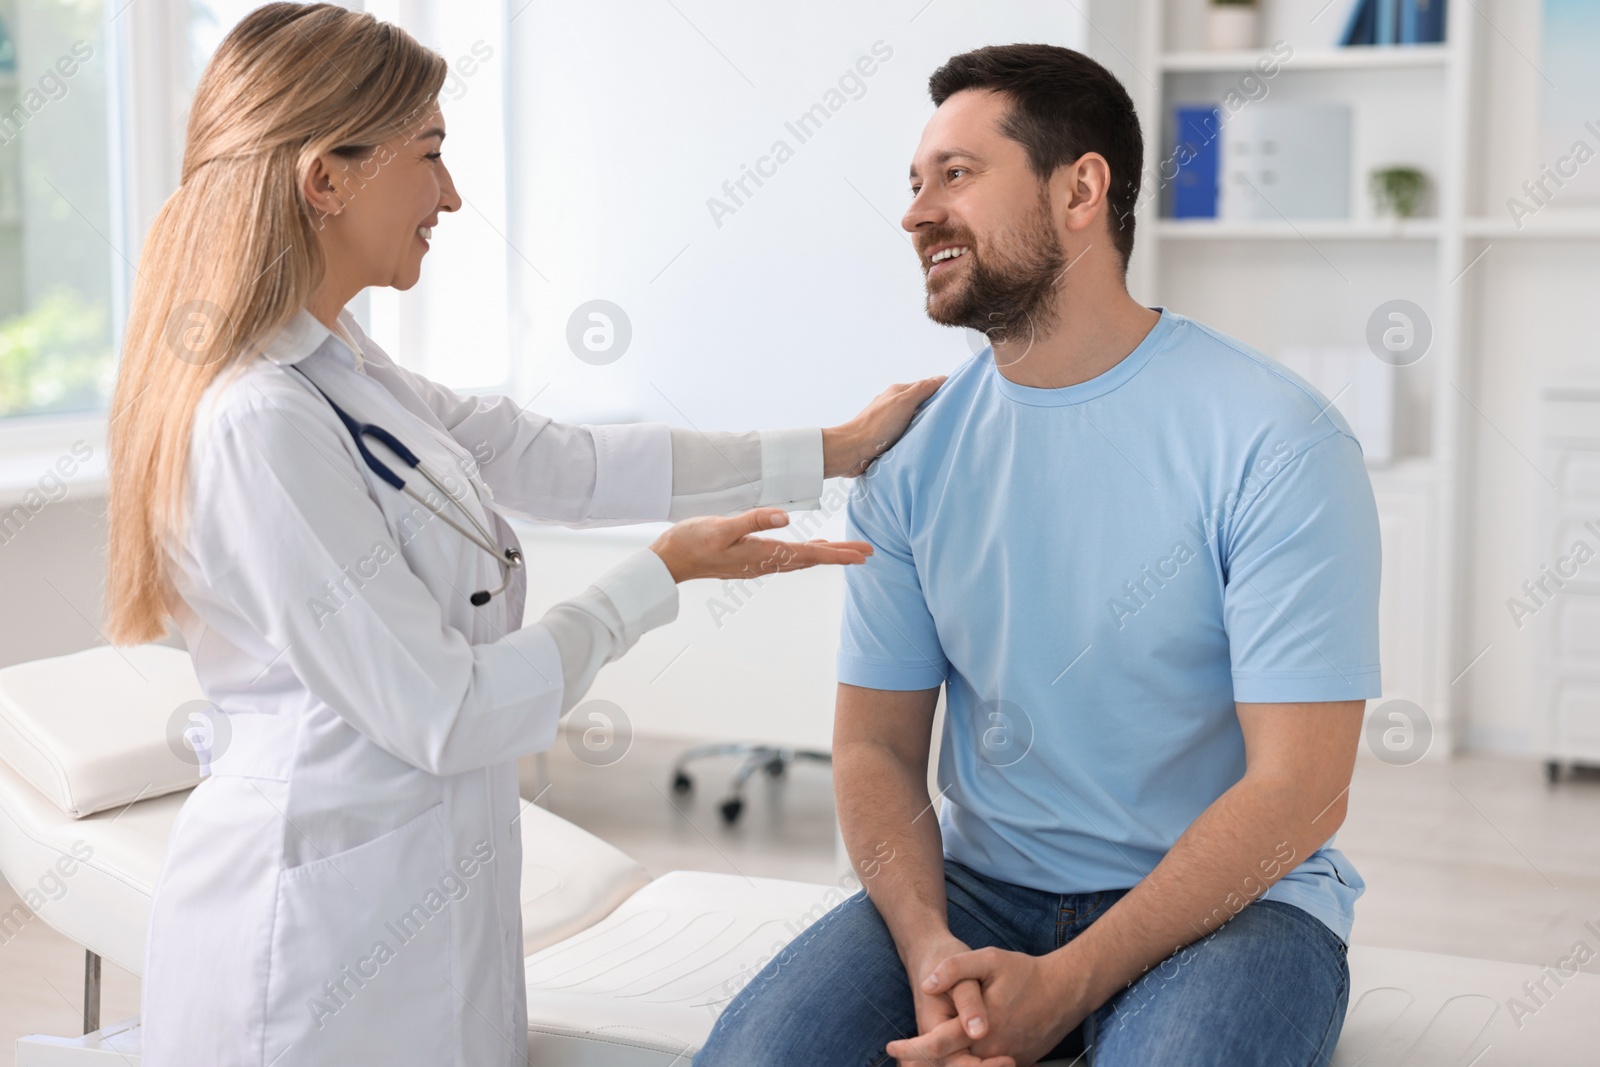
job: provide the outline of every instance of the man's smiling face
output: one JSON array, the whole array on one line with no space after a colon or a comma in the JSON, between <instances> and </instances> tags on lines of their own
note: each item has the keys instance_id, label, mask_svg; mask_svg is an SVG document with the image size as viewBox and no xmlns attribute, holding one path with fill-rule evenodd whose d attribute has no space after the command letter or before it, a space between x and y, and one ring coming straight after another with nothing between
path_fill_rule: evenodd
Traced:
<instances>
[{"instance_id":1,"label":"man's smiling face","mask_svg":"<svg viewBox=\"0 0 1600 1067\"><path fill-rule=\"evenodd\" d=\"M952 94L927 124L910 168L913 200L901 223L913 236L925 274L928 316L940 324L971 327L998 341L1052 328L1054 286L1065 271L1065 256L1052 212L1049 187L1031 168L1025 148L1001 131L1010 103L1006 96L992 91L970 90Z\"/></svg>"}]
</instances>

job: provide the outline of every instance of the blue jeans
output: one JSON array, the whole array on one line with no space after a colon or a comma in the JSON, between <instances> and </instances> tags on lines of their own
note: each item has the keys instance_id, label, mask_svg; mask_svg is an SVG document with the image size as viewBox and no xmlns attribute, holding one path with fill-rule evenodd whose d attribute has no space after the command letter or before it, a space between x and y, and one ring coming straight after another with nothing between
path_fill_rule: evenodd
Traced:
<instances>
[{"instance_id":1,"label":"blue jeans","mask_svg":"<svg viewBox=\"0 0 1600 1067\"><path fill-rule=\"evenodd\" d=\"M1345 944L1319 920L1293 905L1264 900L1251 903L1220 929L1179 951L1095 1011L1047 1058L1071 1058L1085 1052L1092 1067L1236 1067L1328 1064L1342 1024L1350 991ZM886 925L865 892L859 892L819 919L774 958L726 1007L693 1067L869 1067L889 1063L885 1044L917 1033L909 981ZM949 923L952 934L973 948L993 946L1037 956L1062 947L1104 914L1127 890L1065 896L1013 885L945 860Z\"/></svg>"}]
</instances>

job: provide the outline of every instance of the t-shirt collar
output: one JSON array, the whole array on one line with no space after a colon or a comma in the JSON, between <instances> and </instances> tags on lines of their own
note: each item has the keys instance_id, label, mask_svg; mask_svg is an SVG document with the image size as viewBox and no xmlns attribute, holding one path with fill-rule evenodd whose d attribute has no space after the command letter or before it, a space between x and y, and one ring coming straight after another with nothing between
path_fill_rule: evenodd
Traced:
<instances>
[{"instance_id":1,"label":"t-shirt collar","mask_svg":"<svg viewBox=\"0 0 1600 1067\"><path fill-rule=\"evenodd\" d=\"M1125 357L1113 366L1095 377L1083 382L1059 388L1039 388L1021 385L1010 380L995 367L992 346L979 357L989 364L999 390L1010 399L1026 405L1044 407L1073 405L1104 395L1124 384L1140 371L1167 340L1177 324L1178 317L1163 306L1150 308L1161 316L1142 341Z\"/></svg>"}]
</instances>

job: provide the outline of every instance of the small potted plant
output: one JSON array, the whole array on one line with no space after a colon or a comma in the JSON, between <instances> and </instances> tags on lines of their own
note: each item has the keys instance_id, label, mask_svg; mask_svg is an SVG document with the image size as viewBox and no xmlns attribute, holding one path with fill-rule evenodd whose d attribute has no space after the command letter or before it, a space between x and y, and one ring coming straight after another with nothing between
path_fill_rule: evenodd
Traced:
<instances>
[{"instance_id":1,"label":"small potted plant","mask_svg":"<svg viewBox=\"0 0 1600 1067\"><path fill-rule=\"evenodd\" d=\"M1369 186L1377 215L1408 219L1420 214L1429 190L1429 180L1424 172L1412 166L1391 166L1374 169L1370 175Z\"/></svg>"},{"instance_id":2,"label":"small potted plant","mask_svg":"<svg viewBox=\"0 0 1600 1067\"><path fill-rule=\"evenodd\" d=\"M1257 0L1210 0L1207 29L1209 47L1214 50L1227 50L1250 49L1257 47L1259 12Z\"/></svg>"}]
</instances>

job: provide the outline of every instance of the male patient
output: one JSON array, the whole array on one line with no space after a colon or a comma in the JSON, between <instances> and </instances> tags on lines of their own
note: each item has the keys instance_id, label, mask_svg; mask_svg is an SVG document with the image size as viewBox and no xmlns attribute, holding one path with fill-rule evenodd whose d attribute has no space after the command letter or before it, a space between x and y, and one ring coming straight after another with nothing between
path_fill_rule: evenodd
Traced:
<instances>
[{"instance_id":1,"label":"male patient","mask_svg":"<svg viewBox=\"0 0 1600 1067\"><path fill-rule=\"evenodd\" d=\"M1095 1067L1326 1064L1342 1025L1349 991L1345 949L1362 880L1330 842L1343 817L1366 698L1378 696L1379 527L1360 448L1336 410L1305 383L1251 348L1168 309L1141 307L1124 287L1143 157L1140 124L1124 87L1094 60L1060 47L1013 44L955 56L930 78L935 112L914 155L904 227L916 238L933 320L984 331L992 347L958 368L862 482L849 506L850 536L872 541L877 553L847 576L834 749L837 801L845 840L868 887L804 930L725 1009L696 1067L848 1067L893 1062L1016 1067L1084 1050ZM925 783L939 686L946 690L937 811Z\"/></svg>"}]
</instances>

